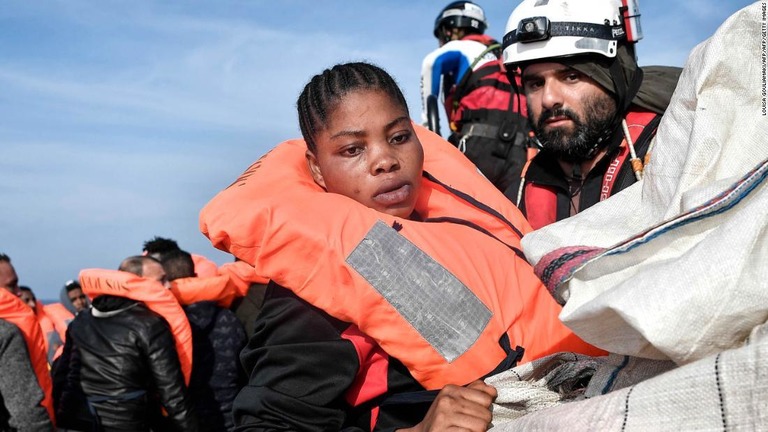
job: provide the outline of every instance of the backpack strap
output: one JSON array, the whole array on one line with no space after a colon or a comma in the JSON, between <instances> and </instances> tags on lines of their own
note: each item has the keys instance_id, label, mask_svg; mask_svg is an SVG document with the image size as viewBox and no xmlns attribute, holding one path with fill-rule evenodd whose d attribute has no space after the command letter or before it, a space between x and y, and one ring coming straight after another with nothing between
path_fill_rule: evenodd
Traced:
<instances>
[{"instance_id":1,"label":"backpack strap","mask_svg":"<svg viewBox=\"0 0 768 432\"><path fill-rule=\"evenodd\" d=\"M479 63L479 61L489 53L502 47L497 43L487 46L485 50L475 58L462 78L462 80L456 85L456 89L454 93L452 111L454 111L458 108L459 102L466 92L470 78L471 77L477 80L493 72L489 71L479 76L474 71L475 66Z\"/></svg>"}]
</instances>

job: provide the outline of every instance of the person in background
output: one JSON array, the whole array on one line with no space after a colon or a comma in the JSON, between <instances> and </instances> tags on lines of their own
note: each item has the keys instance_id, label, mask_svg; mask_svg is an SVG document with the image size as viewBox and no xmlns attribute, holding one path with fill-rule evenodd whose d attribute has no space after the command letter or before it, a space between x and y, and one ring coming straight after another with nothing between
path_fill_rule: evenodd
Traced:
<instances>
[{"instance_id":1,"label":"person in background","mask_svg":"<svg viewBox=\"0 0 768 432\"><path fill-rule=\"evenodd\" d=\"M181 250L178 244L175 240L156 236L143 244L143 254L150 256L161 261L163 254L177 250ZM211 260L203 256L195 254L191 254L195 264L195 272L200 277L216 276L218 273L218 266Z\"/></svg>"},{"instance_id":2,"label":"person in background","mask_svg":"<svg viewBox=\"0 0 768 432\"><path fill-rule=\"evenodd\" d=\"M487 22L483 9L476 3L469 1L454 1L443 8L435 20L433 33L440 47L426 55L422 63L421 82L422 110L422 121L434 131L439 133L439 124L431 125L438 122L437 99L443 100L451 132L448 140L460 149L500 191L519 185L521 171L527 159L527 140L528 128L525 116L525 103L510 84L509 79L500 58L501 44L486 34Z\"/></svg>"},{"instance_id":3,"label":"person in background","mask_svg":"<svg viewBox=\"0 0 768 432\"><path fill-rule=\"evenodd\" d=\"M198 431L198 423L188 396L173 336L165 319L149 309L145 303L115 295L98 295L93 299L92 307L78 314L68 329L64 351L53 372L58 416L61 426L77 429L88 427L111 431L140 431L161 430ZM152 257L136 256L124 259L118 270L141 277L144 282L131 288L150 291L167 289L169 285L162 265Z\"/></svg>"},{"instance_id":4,"label":"person in background","mask_svg":"<svg viewBox=\"0 0 768 432\"><path fill-rule=\"evenodd\" d=\"M37 300L35 296L30 287L26 286L21 286L20 284L19 289L19 296L20 300L26 304L34 310L37 304Z\"/></svg>"},{"instance_id":5,"label":"person in background","mask_svg":"<svg viewBox=\"0 0 768 432\"><path fill-rule=\"evenodd\" d=\"M60 298L61 304L65 306L74 316L90 306L90 302L87 297L83 292L82 288L79 282L75 280L70 280L65 283L60 292Z\"/></svg>"},{"instance_id":6,"label":"person in background","mask_svg":"<svg viewBox=\"0 0 768 432\"><path fill-rule=\"evenodd\" d=\"M51 381L46 360L43 338L38 322L32 310L19 297L18 277L8 255L0 252L0 431L24 431L47 432L53 430L53 408L51 392Z\"/></svg>"},{"instance_id":7,"label":"person in background","mask_svg":"<svg viewBox=\"0 0 768 432\"><path fill-rule=\"evenodd\" d=\"M43 333L48 362L52 365L61 353L66 335L66 329L74 317L61 304L54 304L44 305L36 299L34 292L28 286L20 286L20 299L28 305L34 312Z\"/></svg>"},{"instance_id":8,"label":"person in background","mask_svg":"<svg viewBox=\"0 0 768 432\"><path fill-rule=\"evenodd\" d=\"M171 289L177 296L186 314L191 326L193 339L193 365L189 388L189 394L199 418L201 429L208 431L227 431L233 429L232 407L234 399L245 381L245 376L239 362L239 354L247 341L243 327L233 312L220 306L213 300L198 300L209 296L215 297L215 293L224 289L228 281L226 277L201 278L196 276L192 256L183 250L173 250L163 254L161 262L171 285Z\"/></svg>"},{"instance_id":9,"label":"person in background","mask_svg":"<svg viewBox=\"0 0 768 432\"><path fill-rule=\"evenodd\" d=\"M0 287L7 290L16 296L20 295L19 285L18 284L19 280L11 261L10 257L4 253L0 253Z\"/></svg>"}]
</instances>

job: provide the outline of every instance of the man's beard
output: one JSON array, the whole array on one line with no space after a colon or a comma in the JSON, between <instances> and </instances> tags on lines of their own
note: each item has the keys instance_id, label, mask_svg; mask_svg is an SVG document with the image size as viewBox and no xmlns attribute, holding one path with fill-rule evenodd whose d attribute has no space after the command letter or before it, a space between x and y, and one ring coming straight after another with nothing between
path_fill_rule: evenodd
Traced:
<instances>
[{"instance_id":1,"label":"man's beard","mask_svg":"<svg viewBox=\"0 0 768 432\"><path fill-rule=\"evenodd\" d=\"M596 94L584 100L584 118L580 118L576 113L567 108L557 108L550 110L544 110L535 124L531 121L536 136L543 147L543 151L565 162L578 163L592 159L597 151L608 144L608 139L616 110L616 102L607 94ZM545 130L545 121L551 117L564 116L573 121L573 128L553 127Z\"/></svg>"}]
</instances>

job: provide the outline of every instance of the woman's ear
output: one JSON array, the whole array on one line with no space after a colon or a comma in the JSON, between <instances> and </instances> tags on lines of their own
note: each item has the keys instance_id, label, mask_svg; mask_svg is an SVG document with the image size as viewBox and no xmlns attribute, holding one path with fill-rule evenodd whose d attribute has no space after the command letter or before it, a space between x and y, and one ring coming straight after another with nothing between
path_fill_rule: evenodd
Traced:
<instances>
[{"instance_id":1,"label":"woman's ear","mask_svg":"<svg viewBox=\"0 0 768 432\"><path fill-rule=\"evenodd\" d=\"M325 189L326 188L323 176L321 170L317 161L316 155L308 149L305 154L309 169L312 176L316 184L320 186Z\"/></svg>"}]
</instances>

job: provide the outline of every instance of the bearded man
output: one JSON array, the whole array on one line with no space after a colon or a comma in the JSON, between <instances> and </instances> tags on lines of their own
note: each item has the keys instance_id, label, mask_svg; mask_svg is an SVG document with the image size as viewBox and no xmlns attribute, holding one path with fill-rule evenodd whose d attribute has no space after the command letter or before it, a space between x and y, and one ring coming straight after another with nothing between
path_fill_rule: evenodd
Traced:
<instances>
[{"instance_id":1,"label":"bearded man","mask_svg":"<svg viewBox=\"0 0 768 432\"><path fill-rule=\"evenodd\" d=\"M641 179L652 139L679 77L681 68L655 66L640 68L637 63L634 44L642 36L639 32L638 11L624 5L621 0L593 0L586 8L581 0L552 0L548 1L524 0L510 15L504 40L503 60L508 71L521 70L522 88L527 100L529 118L539 152L530 162L519 188L505 191L506 196L515 201L535 229L573 215L607 198Z\"/></svg>"}]
</instances>

